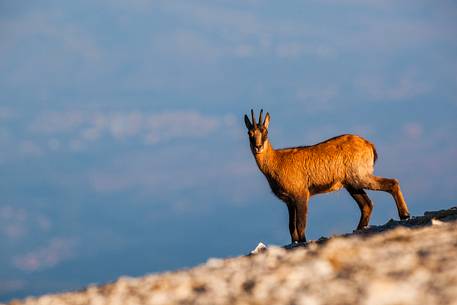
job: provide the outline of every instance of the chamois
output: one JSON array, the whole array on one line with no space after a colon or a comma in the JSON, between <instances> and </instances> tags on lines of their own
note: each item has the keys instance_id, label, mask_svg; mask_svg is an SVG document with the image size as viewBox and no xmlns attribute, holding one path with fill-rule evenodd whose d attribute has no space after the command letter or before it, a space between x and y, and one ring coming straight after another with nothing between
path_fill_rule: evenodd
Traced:
<instances>
[{"instance_id":1,"label":"chamois","mask_svg":"<svg viewBox=\"0 0 457 305\"><path fill-rule=\"evenodd\" d=\"M388 192L392 195L396 203L400 219L409 219L408 207L401 192L398 180L381 177L373 175L374 165L377 158L377 153L373 144L360 136L347 134L334 137L314 145L280 149L274 149L268 138L268 127L271 119L268 111L262 123L262 109L257 123L254 117L254 111L251 110L252 124L246 114L244 119L248 132L250 147L260 171L265 175L273 193L287 205L289 214L289 229L292 242L306 242L305 231L309 197L317 194L337 191L344 187L360 207L361 216L357 227L357 231L368 226L373 206L364 189Z\"/></svg>"}]
</instances>

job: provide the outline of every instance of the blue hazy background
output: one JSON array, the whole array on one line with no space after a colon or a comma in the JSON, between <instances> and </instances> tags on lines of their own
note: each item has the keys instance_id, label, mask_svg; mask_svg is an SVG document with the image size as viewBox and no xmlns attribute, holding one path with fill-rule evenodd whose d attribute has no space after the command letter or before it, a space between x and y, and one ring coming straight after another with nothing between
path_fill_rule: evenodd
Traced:
<instances>
[{"instance_id":1,"label":"blue hazy background","mask_svg":"<svg viewBox=\"0 0 457 305\"><path fill-rule=\"evenodd\" d=\"M122 275L134 276L191 266L211 258L247 254L259 241L281 245L289 243L286 208L270 192L251 155L242 116L253 107L271 112L270 137L274 147L312 144L338 134L357 133L376 143L379 156L376 174L399 178L412 214L417 215L427 210L446 208L457 203L457 5L455 1L393 0L246 1L234 0L200 1L93 0L71 1L49 0L24 2L0 0L0 302L16 297L81 288L88 284L111 281ZM359 210L346 191L315 197L311 199L307 238L353 231L358 220ZM394 201L388 194L369 192L375 203L372 224L380 224L397 217Z\"/></svg>"}]
</instances>

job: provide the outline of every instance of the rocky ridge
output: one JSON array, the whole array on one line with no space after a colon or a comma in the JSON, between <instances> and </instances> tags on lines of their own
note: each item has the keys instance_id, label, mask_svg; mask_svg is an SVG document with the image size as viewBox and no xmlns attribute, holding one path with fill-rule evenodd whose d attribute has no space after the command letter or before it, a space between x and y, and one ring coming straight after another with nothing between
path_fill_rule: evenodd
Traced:
<instances>
[{"instance_id":1,"label":"rocky ridge","mask_svg":"<svg viewBox=\"0 0 457 305\"><path fill-rule=\"evenodd\" d=\"M139 278L123 277L112 283L100 286L91 286L81 291L71 292L13 301L9 305L76 305L91 304L95 305L178 304L249 304L253 305L284 304L296 305L355 304L377 305L392 304L457 304L457 206L451 209L434 212L427 212L422 216L405 221L390 221L381 226L372 226L365 230L346 235L320 239L303 244L297 244L284 247L270 247L260 246L248 256L226 259L210 259L204 264L191 269L151 275Z\"/></svg>"}]
</instances>

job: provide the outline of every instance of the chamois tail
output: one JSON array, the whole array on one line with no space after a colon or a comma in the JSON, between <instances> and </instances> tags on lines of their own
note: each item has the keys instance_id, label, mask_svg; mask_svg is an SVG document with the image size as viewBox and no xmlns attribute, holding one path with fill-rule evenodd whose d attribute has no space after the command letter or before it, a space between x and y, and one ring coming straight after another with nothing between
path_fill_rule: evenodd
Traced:
<instances>
[{"instance_id":1,"label":"chamois tail","mask_svg":"<svg viewBox=\"0 0 457 305\"><path fill-rule=\"evenodd\" d=\"M378 155L374 144L370 143L373 151L374 156L373 163L373 164L377 161L378 157Z\"/></svg>"}]
</instances>

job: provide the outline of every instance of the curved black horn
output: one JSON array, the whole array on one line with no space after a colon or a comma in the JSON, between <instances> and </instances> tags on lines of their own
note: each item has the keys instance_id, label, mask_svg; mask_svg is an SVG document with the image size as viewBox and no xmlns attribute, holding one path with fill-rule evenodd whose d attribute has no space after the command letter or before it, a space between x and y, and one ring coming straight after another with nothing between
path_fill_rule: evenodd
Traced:
<instances>
[{"instance_id":1,"label":"curved black horn","mask_svg":"<svg viewBox=\"0 0 457 305\"><path fill-rule=\"evenodd\" d=\"M254 112L252 108L251 110L251 114L252 122L254 126L254 128L257 128L257 124L255 119L254 116Z\"/></svg>"},{"instance_id":2,"label":"curved black horn","mask_svg":"<svg viewBox=\"0 0 457 305\"><path fill-rule=\"evenodd\" d=\"M261 127L263 125L262 118L263 110L262 108L259 115L259 119L258 123Z\"/></svg>"}]
</instances>

